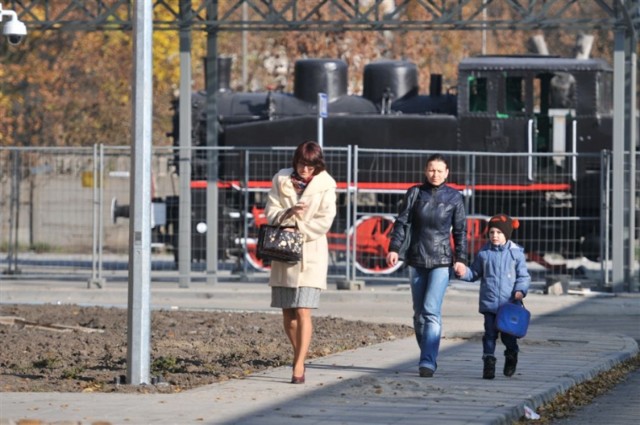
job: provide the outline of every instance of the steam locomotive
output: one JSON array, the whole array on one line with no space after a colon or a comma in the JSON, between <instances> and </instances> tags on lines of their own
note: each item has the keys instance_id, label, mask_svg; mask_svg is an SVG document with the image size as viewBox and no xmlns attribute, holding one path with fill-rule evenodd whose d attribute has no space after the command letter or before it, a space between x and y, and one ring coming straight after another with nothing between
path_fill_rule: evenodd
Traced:
<instances>
[{"instance_id":1,"label":"steam locomotive","mask_svg":"<svg viewBox=\"0 0 640 425\"><path fill-rule=\"evenodd\" d=\"M347 94L347 63L336 59L306 59L295 62L293 93L271 91L255 93L235 92L229 89L230 62L219 61L221 83L217 96L220 146L295 146L302 141L317 139L318 93L327 93L328 119L324 121L325 146L357 145L364 148L472 152L497 152L520 153L509 161L478 161L475 165L476 185L485 185L486 191L475 193L477 212L490 216L499 210L521 217L535 215L539 210L538 202L549 204L550 192L565 191L571 198L571 216L600 216L600 155L588 156L577 163L551 156L533 163L527 154L542 153L596 154L612 147L612 69L605 61L597 59L576 59L531 55L527 56L486 56L467 58L460 62L457 88L443 92L441 75L431 75L429 95L420 93L417 65L407 60L383 60L370 63L364 67L362 96ZM598 254L598 222L579 220L572 232L572 249L594 259ZM192 94L193 137L192 146L206 146L206 92ZM545 239L565 240L568 235L558 235L540 228L550 223L525 223L520 235L543 234ZM192 161L192 182L206 180L207 158L196 153ZM574 175L573 184L566 184L560 189L553 179L557 170L569 170ZM375 174L385 171L403 169L401 164L386 163L382 171L379 164L363 164L361 168ZM449 182L463 184L462 167L452 166ZM175 145L179 147L178 110L176 100L172 135ZM265 170L265 175L257 178L268 182L275 170ZM194 258L204 258L204 250L195 250ZM530 250L541 250L538 246L528 245L525 237L525 247ZM234 166L227 163L227 171L232 173ZM201 196L195 185L194 196ZM204 217L204 210L193 214ZM338 182L345 176L335 175Z\"/></svg>"}]
</instances>

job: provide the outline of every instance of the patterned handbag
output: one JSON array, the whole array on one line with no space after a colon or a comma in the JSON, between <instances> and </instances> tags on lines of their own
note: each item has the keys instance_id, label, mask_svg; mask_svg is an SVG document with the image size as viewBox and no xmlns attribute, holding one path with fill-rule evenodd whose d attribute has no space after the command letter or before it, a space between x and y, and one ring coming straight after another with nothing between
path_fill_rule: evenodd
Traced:
<instances>
[{"instance_id":1,"label":"patterned handbag","mask_svg":"<svg viewBox=\"0 0 640 425\"><path fill-rule=\"evenodd\" d=\"M284 230L288 228L286 227L265 224L260 227L257 248L257 254L259 259L293 263L299 262L302 258L302 248L304 240L302 233L292 227L287 227L294 231Z\"/></svg>"}]
</instances>

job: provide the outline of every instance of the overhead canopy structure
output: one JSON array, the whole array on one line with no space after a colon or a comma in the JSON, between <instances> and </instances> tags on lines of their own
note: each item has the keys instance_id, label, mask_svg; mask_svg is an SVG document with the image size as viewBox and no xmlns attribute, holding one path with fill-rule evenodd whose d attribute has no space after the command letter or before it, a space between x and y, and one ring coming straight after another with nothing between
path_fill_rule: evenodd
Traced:
<instances>
[{"instance_id":1,"label":"overhead canopy structure","mask_svg":"<svg viewBox=\"0 0 640 425\"><path fill-rule=\"evenodd\" d=\"M625 29L637 32L640 28L640 6L637 0L430 0L420 2L405 0L326 0L319 2L310 10L308 0L191 0L191 14L180 14L180 1L169 2L155 0L153 30L178 30L187 26L194 30L240 31L347 31L482 30L528 30L561 28L566 30ZM29 28L41 30L132 30L132 0L55 0L13 0L3 2L7 8L15 10ZM511 11L511 19L497 18L483 12L497 6ZM209 12L213 7L219 11L214 20ZM426 16L428 19L417 19L413 16ZM243 16L243 7L249 8ZM172 17L159 19L159 15ZM323 20L327 16L331 16L331 20Z\"/></svg>"}]
</instances>

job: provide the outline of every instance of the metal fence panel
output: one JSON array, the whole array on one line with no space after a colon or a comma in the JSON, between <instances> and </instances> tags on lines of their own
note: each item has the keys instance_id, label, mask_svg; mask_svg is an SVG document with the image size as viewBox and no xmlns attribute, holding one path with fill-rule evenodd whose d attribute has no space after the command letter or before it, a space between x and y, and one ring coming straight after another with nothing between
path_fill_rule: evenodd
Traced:
<instances>
[{"instance_id":1,"label":"metal fence panel","mask_svg":"<svg viewBox=\"0 0 640 425\"><path fill-rule=\"evenodd\" d=\"M128 263L129 223L128 219L130 147L91 148L0 148L0 266L5 276L70 276L91 279L125 279ZM537 280L556 272L607 283L610 194L610 154L548 154L492 153L443 151L450 164L449 184L461 191L467 204L469 247L472 256L486 240L484 224L489 216L501 212L517 217L523 225L513 235L514 240L524 246ZM330 273L331 279L405 281L407 269L386 267L390 231L404 193L412 185L424 181L424 167L430 151L363 149L356 147L324 148L328 169L338 183L338 214L329 235L331 255ZM219 266L243 277L266 276L269 267L254 254L258 226L266 220L262 214L272 177L278 169L290 166L293 148L215 148L219 161L219 224L207 225L206 166L194 167L191 182L191 268L193 278L205 269L208 233L217 236ZM177 278L180 192L177 148L155 148L152 160L153 221L152 238L152 273L162 273L167 279ZM207 158L209 148L194 148L192 158ZM589 172L595 162L603 172ZM635 236L639 234L636 205ZM633 256L638 262L637 238Z\"/></svg>"}]
</instances>

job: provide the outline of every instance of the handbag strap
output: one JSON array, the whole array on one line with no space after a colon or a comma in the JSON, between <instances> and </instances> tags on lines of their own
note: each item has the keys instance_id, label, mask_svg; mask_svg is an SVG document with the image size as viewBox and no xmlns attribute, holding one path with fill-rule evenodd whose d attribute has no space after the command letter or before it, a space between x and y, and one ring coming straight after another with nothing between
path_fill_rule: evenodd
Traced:
<instances>
[{"instance_id":1,"label":"handbag strap","mask_svg":"<svg viewBox=\"0 0 640 425\"><path fill-rule=\"evenodd\" d=\"M278 227L281 228L292 228L298 230L297 221L295 226L287 226L282 224L282 220L285 214L282 214L277 221L273 225Z\"/></svg>"}]
</instances>

